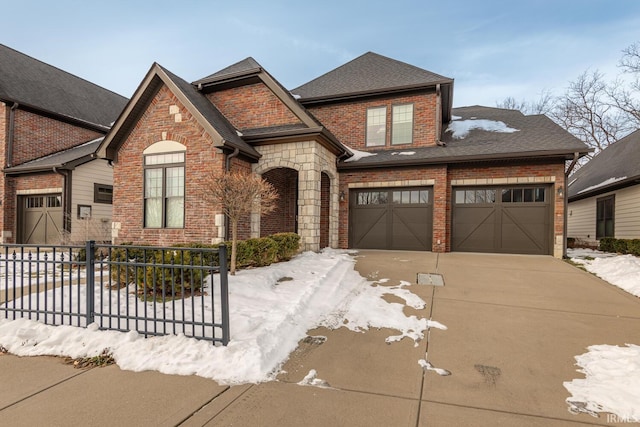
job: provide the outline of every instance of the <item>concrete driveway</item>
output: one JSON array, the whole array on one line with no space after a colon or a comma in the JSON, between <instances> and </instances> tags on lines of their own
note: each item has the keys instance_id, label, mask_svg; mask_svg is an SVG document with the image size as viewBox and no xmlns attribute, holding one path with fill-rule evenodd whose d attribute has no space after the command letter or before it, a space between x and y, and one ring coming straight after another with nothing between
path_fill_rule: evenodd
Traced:
<instances>
[{"instance_id":1,"label":"concrete driveway","mask_svg":"<svg viewBox=\"0 0 640 427\"><path fill-rule=\"evenodd\" d=\"M405 312L442 322L448 330L432 329L417 347L410 339L387 345L384 339L396 331L374 329L364 333L318 328L308 334L327 338L303 340L284 367L277 382L224 388L201 378L168 376L153 372L138 373L124 372L113 366L82 371L71 368L55 358L22 359L0 354L0 419L12 420L11 425L102 425L115 423L119 425L252 426L502 426L617 425L602 417L569 414L565 400L569 395L562 382L583 377L576 370L574 357L593 344L640 344L640 300L562 261L550 257L448 253L361 251L357 256L356 270L372 280L389 279L384 286L407 282L414 284L409 288L428 302L424 310L405 308ZM322 388L296 385L312 368L332 388ZM441 273L445 286L415 285L417 273ZM417 361L426 357L433 366L451 371L451 375L442 376L433 371L423 371ZM14 370L22 375L6 375Z\"/></svg>"}]
</instances>

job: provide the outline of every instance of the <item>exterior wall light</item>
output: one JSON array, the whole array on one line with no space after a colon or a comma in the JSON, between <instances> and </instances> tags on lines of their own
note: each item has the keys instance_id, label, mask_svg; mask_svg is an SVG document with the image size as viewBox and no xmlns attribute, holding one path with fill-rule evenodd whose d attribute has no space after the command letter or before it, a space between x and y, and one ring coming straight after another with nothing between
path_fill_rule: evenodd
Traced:
<instances>
[{"instance_id":1,"label":"exterior wall light","mask_svg":"<svg viewBox=\"0 0 640 427\"><path fill-rule=\"evenodd\" d=\"M344 191L340 191L339 196L339 200L340 202L344 202L345 200L345 193Z\"/></svg>"}]
</instances>

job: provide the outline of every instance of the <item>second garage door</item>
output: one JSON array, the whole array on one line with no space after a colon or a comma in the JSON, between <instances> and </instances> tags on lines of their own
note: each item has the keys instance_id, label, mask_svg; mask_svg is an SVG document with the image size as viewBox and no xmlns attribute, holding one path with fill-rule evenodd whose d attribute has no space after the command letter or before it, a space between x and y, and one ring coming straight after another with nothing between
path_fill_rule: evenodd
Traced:
<instances>
[{"instance_id":1,"label":"second garage door","mask_svg":"<svg viewBox=\"0 0 640 427\"><path fill-rule=\"evenodd\" d=\"M350 247L361 249L429 250L432 248L432 189L428 187L412 187L408 188L370 189L350 190Z\"/></svg>"},{"instance_id":2,"label":"second garage door","mask_svg":"<svg viewBox=\"0 0 640 427\"><path fill-rule=\"evenodd\" d=\"M546 186L511 186L507 187L471 188L453 188L452 251L530 254L551 254L552 218L551 205L549 201L551 196L550 187Z\"/></svg>"}]
</instances>

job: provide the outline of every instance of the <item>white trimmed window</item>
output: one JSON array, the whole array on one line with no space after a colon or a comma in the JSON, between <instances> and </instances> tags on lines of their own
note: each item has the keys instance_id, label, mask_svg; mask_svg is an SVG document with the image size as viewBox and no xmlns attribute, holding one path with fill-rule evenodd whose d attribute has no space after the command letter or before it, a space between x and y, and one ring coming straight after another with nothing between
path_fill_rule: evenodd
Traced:
<instances>
[{"instance_id":1,"label":"white trimmed window","mask_svg":"<svg viewBox=\"0 0 640 427\"><path fill-rule=\"evenodd\" d=\"M405 105L397 105L392 107L392 127L391 144L395 145L404 144L412 144L413 118L413 104L407 104Z\"/></svg>"},{"instance_id":2,"label":"white trimmed window","mask_svg":"<svg viewBox=\"0 0 640 427\"><path fill-rule=\"evenodd\" d=\"M368 108L367 113L366 146L384 146L386 139L386 107L376 107L374 108Z\"/></svg>"},{"instance_id":3,"label":"white trimmed window","mask_svg":"<svg viewBox=\"0 0 640 427\"><path fill-rule=\"evenodd\" d=\"M144 159L144 228L184 228L185 162L185 151L169 153L153 154L145 154Z\"/></svg>"}]
</instances>

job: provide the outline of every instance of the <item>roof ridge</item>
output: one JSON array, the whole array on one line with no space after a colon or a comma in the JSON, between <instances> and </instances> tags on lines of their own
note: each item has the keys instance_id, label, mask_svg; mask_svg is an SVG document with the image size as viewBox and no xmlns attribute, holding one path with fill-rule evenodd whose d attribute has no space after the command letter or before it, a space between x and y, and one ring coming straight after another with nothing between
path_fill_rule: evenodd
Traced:
<instances>
[{"instance_id":1,"label":"roof ridge","mask_svg":"<svg viewBox=\"0 0 640 427\"><path fill-rule=\"evenodd\" d=\"M20 51L13 48L0 43L0 46L3 47L31 60L37 62L57 71L75 78L76 79L81 80L92 85L96 87L112 93L121 97L124 99L128 99L128 98L110 89L104 87L93 82L68 71L62 69L57 66L51 64Z\"/></svg>"}]
</instances>

